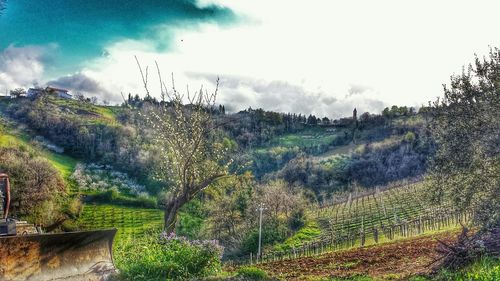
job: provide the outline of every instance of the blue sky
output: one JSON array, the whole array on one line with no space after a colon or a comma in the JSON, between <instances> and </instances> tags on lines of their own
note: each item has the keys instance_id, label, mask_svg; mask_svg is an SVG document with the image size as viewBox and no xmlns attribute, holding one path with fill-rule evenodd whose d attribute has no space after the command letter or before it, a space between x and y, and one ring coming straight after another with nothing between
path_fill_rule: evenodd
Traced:
<instances>
[{"instance_id":1,"label":"blue sky","mask_svg":"<svg viewBox=\"0 0 500 281\"><path fill-rule=\"evenodd\" d=\"M105 54L105 46L115 41L125 39L148 40L153 43L157 51L168 51L172 40L167 36L160 37L156 29L158 25L169 25L167 31L178 26L195 26L199 23L205 23L210 22L222 24L229 24L235 21L236 17L230 9L213 5L202 7L197 6L195 1L185 0L91 0L42 0L38 1L28 0L8 1L8 8L0 21L0 30L2 35L0 41L0 49L4 49L11 45L18 46L37 45L41 46L51 44L58 47L51 54L53 66L51 70L60 74L69 71L74 71L88 60Z\"/></svg>"},{"instance_id":2,"label":"blue sky","mask_svg":"<svg viewBox=\"0 0 500 281\"><path fill-rule=\"evenodd\" d=\"M165 80L169 81L171 72L175 75L176 85L213 89L216 78L221 77L219 101L234 111L250 107L334 117L350 115L354 106L360 111L378 112L391 104L419 106L442 95L442 84L448 82L451 74L460 72L463 65L473 61L474 54L486 55L490 46L500 46L498 34L500 2L492 0L462 1L456 0L421 0L417 1L385 0L298 0L294 1L274 0L128 0L9 0L7 10L0 17L0 94L19 86L26 88L34 84L58 86L111 102L121 102L121 93L144 94L134 57L150 68L150 87L153 94L160 95L154 64L158 62Z\"/></svg>"}]
</instances>

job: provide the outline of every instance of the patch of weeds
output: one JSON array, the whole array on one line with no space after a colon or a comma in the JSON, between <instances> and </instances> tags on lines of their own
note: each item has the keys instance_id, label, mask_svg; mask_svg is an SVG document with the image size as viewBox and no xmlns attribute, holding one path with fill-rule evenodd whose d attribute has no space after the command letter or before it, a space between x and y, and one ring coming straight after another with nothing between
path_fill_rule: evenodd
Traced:
<instances>
[{"instance_id":1,"label":"patch of weeds","mask_svg":"<svg viewBox=\"0 0 500 281\"><path fill-rule=\"evenodd\" d=\"M242 267L238 269L237 273L237 277L244 278L244 280L268 280L269 278L266 272L263 270L259 268L251 266L245 266L247 267Z\"/></svg>"},{"instance_id":2,"label":"patch of weeds","mask_svg":"<svg viewBox=\"0 0 500 281\"><path fill-rule=\"evenodd\" d=\"M433 277L433 280L446 281L495 281L500 280L500 258L484 257L471 265L459 271L441 270L437 275Z\"/></svg>"},{"instance_id":3,"label":"patch of weeds","mask_svg":"<svg viewBox=\"0 0 500 281\"><path fill-rule=\"evenodd\" d=\"M341 263L333 262L328 265L327 268L334 269L343 270L347 270L355 268L358 264L359 266L360 261L348 261L350 262Z\"/></svg>"}]
</instances>

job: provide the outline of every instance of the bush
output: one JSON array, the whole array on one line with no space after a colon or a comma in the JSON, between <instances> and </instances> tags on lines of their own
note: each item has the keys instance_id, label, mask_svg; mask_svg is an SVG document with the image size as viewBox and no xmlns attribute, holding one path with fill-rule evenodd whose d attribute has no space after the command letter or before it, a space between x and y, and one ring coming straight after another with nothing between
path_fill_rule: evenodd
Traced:
<instances>
[{"instance_id":1,"label":"bush","mask_svg":"<svg viewBox=\"0 0 500 281\"><path fill-rule=\"evenodd\" d=\"M287 228L285 225L274 223L267 226L263 226L262 231L262 246L268 245L272 245L276 243L283 242L287 237ZM251 230L245 238L242 244L242 249L245 254L250 253L257 253L258 247L259 230Z\"/></svg>"},{"instance_id":2,"label":"bush","mask_svg":"<svg viewBox=\"0 0 500 281\"><path fill-rule=\"evenodd\" d=\"M248 280L265 280L269 279L267 273L263 270L256 267L248 266L244 267L242 267L238 269L237 274L238 277L242 277Z\"/></svg>"},{"instance_id":3,"label":"bush","mask_svg":"<svg viewBox=\"0 0 500 281\"><path fill-rule=\"evenodd\" d=\"M211 275L221 271L221 259L223 248L219 245L217 241L189 241L182 237L178 237L173 234L168 235L163 233L161 234L151 234L145 236L139 240L131 240L125 241L115 249L115 259L121 275L125 280L143 280L147 281L162 280L183 280Z\"/></svg>"},{"instance_id":4,"label":"bush","mask_svg":"<svg viewBox=\"0 0 500 281\"><path fill-rule=\"evenodd\" d=\"M10 177L11 187L11 202L10 215L19 218L24 219L32 223L46 227L58 222L63 221L67 218L66 209L73 199L67 196L66 187L64 182L58 170L53 167L48 161L29 152L25 152L16 148L0 148L0 171L7 173Z\"/></svg>"},{"instance_id":5,"label":"bush","mask_svg":"<svg viewBox=\"0 0 500 281\"><path fill-rule=\"evenodd\" d=\"M295 231L301 228L305 225L306 219L304 209L294 209L289 219L288 220L288 225L290 228L291 229Z\"/></svg>"},{"instance_id":6,"label":"bush","mask_svg":"<svg viewBox=\"0 0 500 281\"><path fill-rule=\"evenodd\" d=\"M90 192L85 196L87 197L86 201L115 204L120 205L135 207L156 209L158 206L157 200L154 197L140 194L138 196L134 197L121 194L116 188L111 188L105 191L98 191Z\"/></svg>"}]
</instances>

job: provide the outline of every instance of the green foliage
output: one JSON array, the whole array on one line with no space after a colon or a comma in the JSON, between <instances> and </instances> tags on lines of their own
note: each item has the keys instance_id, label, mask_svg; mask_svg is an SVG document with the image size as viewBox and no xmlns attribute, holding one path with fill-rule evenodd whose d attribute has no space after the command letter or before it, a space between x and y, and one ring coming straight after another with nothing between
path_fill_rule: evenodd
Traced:
<instances>
[{"instance_id":1,"label":"green foliage","mask_svg":"<svg viewBox=\"0 0 500 281\"><path fill-rule=\"evenodd\" d=\"M200 200L192 200L180 209L179 218L178 224L176 230L177 235L186 237L190 239L195 239L199 238L204 220L206 216L204 212L204 209Z\"/></svg>"},{"instance_id":2,"label":"green foliage","mask_svg":"<svg viewBox=\"0 0 500 281\"><path fill-rule=\"evenodd\" d=\"M65 213L66 206L71 203L72 198L68 197L65 184L60 174L49 162L33 153L28 152L15 148L0 148L0 170L6 173L10 176L11 186L11 215L26 219L31 222L39 225L48 226L58 221L64 221L67 215Z\"/></svg>"},{"instance_id":3,"label":"green foliage","mask_svg":"<svg viewBox=\"0 0 500 281\"><path fill-rule=\"evenodd\" d=\"M279 224L272 224L268 225L264 225L262 228L262 246L268 245L272 245L276 243L284 241L286 238L287 229L285 225ZM259 233L258 229L249 232L245 238L242 244L242 249L244 253L257 253L258 247L258 243Z\"/></svg>"},{"instance_id":4,"label":"green foliage","mask_svg":"<svg viewBox=\"0 0 500 281\"><path fill-rule=\"evenodd\" d=\"M410 131L411 132L406 133L406 135L404 137L404 141L406 141L408 143L413 143L416 138L416 137L414 133Z\"/></svg>"},{"instance_id":5,"label":"green foliage","mask_svg":"<svg viewBox=\"0 0 500 281\"><path fill-rule=\"evenodd\" d=\"M103 203L120 205L134 207L145 208L158 209L158 204L156 198L148 196L143 195L135 196L131 196L125 195L121 193L115 188L111 188L104 191L98 191L90 192L86 193L87 201L98 203Z\"/></svg>"},{"instance_id":6,"label":"green foliage","mask_svg":"<svg viewBox=\"0 0 500 281\"><path fill-rule=\"evenodd\" d=\"M139 240L143 238L145 233L155 230L160 230L163 222L163 211L156 209L147 209L118 205L102 204L84 204L80 217L76 220L76 224L82 229L93 229L118 228L117 243L120 244L122 240L125 240L134 238Z\"/></svg>"},{"instance_id":7,"label":"green foliage","mask_svg":"<svg viewBox=\"0 0 500 281\"><path fill-rule=\"evenodd\" d=\"M191 242L185 239L172 236L160 235L157 233L151 233L142 239L124 241L121 245L117 246L114 251L116 264L120 271L120 274L124 279L138 281L142 280L146 281L163 280L184 280L216 274L221 271L221 260L222 248L216 243L212 241L195 241Z\"/></svg>"},{"instance_id":8,"label":"green foliage","mask_svg":"<svg viewBox=\"0 0 500 281\"><path fill-rule=\"evenodd\" d=\"M245 280L266 280L269 278L266 272L263 270L259 268L251 266L243 266L245 267L240 267L237 271L237 276L240 277L245 278Z\"/></svg>"},{"instance_id":9,"label":"green foliage","mask_svg":"<svg viewBox=\"0 0 500 281\"><path fill-rule=\"evenodd\" d=\"M67 155L84 160L112 165L116 168L126 172L135 177L147 175L151 169L152 158L145 159L141 153L141 149L144 144L143 136L138 134L136 129L129 124L121 124L115 121L115 109L93 105L88 103L71 100L60 99L48 96L44 96L34 100L26 99L8 103L7 112L14 120L21 120L34 132L46 138L63 149ZM65 171L65 176L69 176L72 170ZM53 159L59 162L67 159ZM61 165L62 168L69 165Z\"/></svg>"},{"instance_id":10,"label":"green foliage","mask_svg":"<svg viewBox=\"0 0 500 281\"><path fill-rule=\"evenodd\" d=\"M433 280L442 281L495 281L500 280L500 258L492 258L485 257L471 265L459 271L455 271L441 270L437 275L432 278Z\"/></svg>"},{"instance_id":11,"label":"green foliage","mask_svg":"<svg viewBox=\"0 0 500 281\"><path fill-rule=\"evenodd\" d=\"M500 79L500 50L496 48L491 50L489 56L483 59L476 58L475 64L471 66L460 75L451 76L450 86L445 86L443 99L437 101L433 104L430 112L432 117L431 130L438 146L438 151L433 161L432 178L432 189L431 197L436 201L447 199L452 200L455 206L460 209L474 208L475 222L485 227L500 223L500 201L497 196L500 192L500 125L500 92L498 87Z\"/></svg>"},{"instance_id":12,"label":"green foliage","mask_svg":"<svg viewBox=\"0 0 500 281\"><path fill-rule=\"evenodd\" d=\"M288 218L288 225L291 230L297 230L301 228L305 225L306 219L304 209L301 208L292 210L289 220Z\"/></svg>"},{"instance_id":13,"label":"green foliage","mask_svg":"<svg viewBox=\"0 0 500 281\"><path fill-rule=\"evenodd\" d=\"M0 147L12 147L17 148L23 151L28 151L32 154L36 154L48 160L60 173L66 179L70 176L76 166L77 160L67 155L55 153L47 150L45 150L34 142L30 142L31 137L27 134L18 130L14 129L18 124L6 121L0 117L0 122L3 122L0 126Z\"/></svg>"},{"instance_id":14,"label":"green foliage","mask_svg":"<svg viewBox=\"0 0 500 281\"><path fill-rule=\"evenodd\" d=\"M278 251L291 249L295 247L298 247L305 243L316 240L320 235L321 231L316 221L310 221L303 227L292 236L288 238L282 243L274 246L274 250Z\"/></svg>"}]
</instances>

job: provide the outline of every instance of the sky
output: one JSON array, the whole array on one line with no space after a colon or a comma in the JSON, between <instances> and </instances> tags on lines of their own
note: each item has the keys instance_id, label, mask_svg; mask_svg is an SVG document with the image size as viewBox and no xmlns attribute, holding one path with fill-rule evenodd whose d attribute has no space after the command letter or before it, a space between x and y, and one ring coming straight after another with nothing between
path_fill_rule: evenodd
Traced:
<instances>
[{"instance_id":1,"label":"sky","mask_svg":"<svg viewBox=\"0 0 500 281\"><path fill-rule=\"evenodd\" d=\"M250 107L283 112L292 112L337 118L349 115L355 106L359 111L376 113L393 104L417 107L442 95L442 84L448 83L450 76L461 72L463 66L473 61L475 54L486 55L490 47L500 46L498 33L500 2L483 0L467 1L348 0L297 0L291 1L263 0L39 0L8 0L6 9L0 17L0 94L15 88L50 85L64 88L113 103L121 103L123 94L145 94L135 57L144 68L148 65L148 85L152 94L159 97L160 87L155 62L159 65L161 78L172 88L172 75L178 90L203 88L214 91L216 79L220 78L218 101L234 112Z\"/></svg>"}]
</instances>

